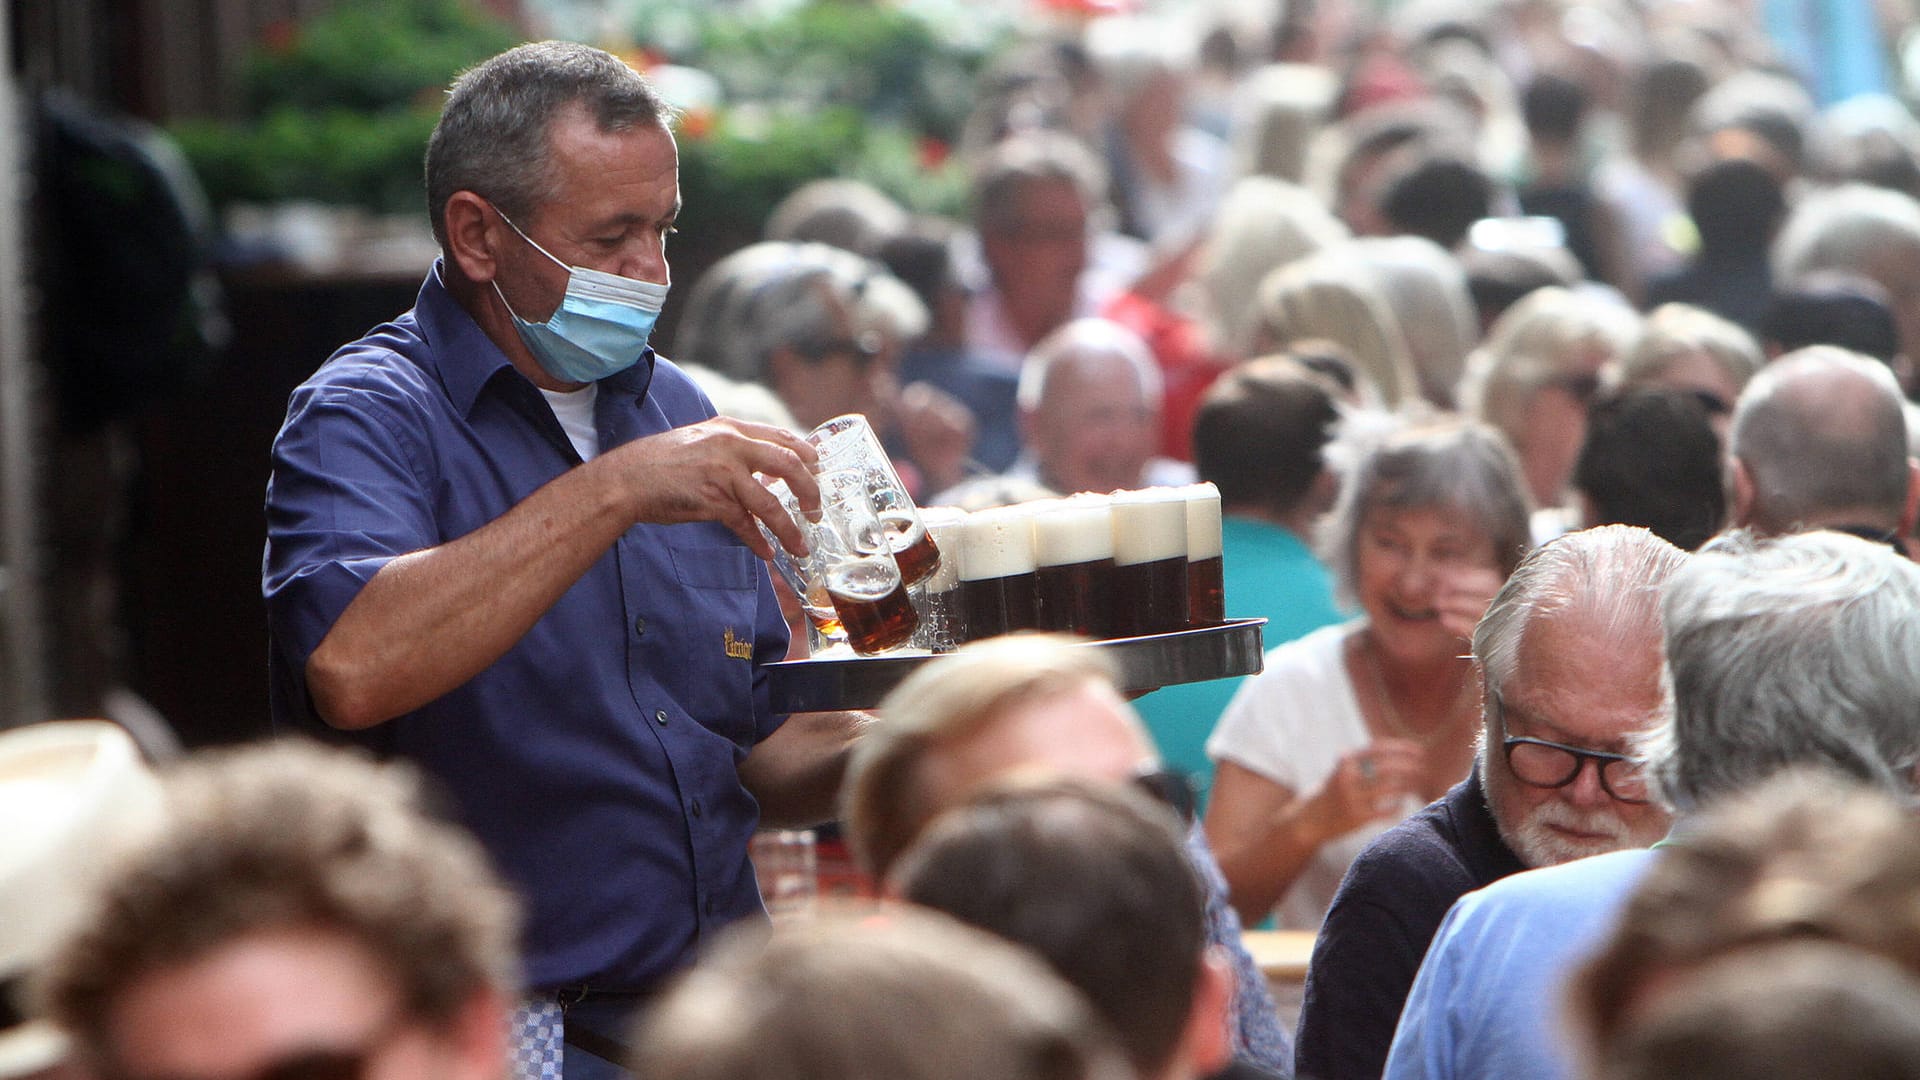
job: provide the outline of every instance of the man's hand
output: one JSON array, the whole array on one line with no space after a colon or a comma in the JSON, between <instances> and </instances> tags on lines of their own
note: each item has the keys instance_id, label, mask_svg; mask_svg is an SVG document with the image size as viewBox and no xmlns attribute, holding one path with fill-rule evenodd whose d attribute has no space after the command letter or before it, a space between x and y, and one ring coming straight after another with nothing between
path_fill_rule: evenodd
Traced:
<instances>
[{"instance_id":1,"label":"man's hand","mask_svg":"<svg viewBox=\"0 0 1920 1080\"><path fill-rule=\"evenodd\" d=\"M763 560L773 556L755 521L765 524L788 550L800 555L808 551L798 526L756 474L785 480L804 511L810 514L819 509L819 488L810 470L817 461L817 451L801 437L773 426L720 417L636 440L608 454L609 467L620 469L634 501L634 521L659 524L714 520L728 527Z\"/></svg>"}]
</instances>

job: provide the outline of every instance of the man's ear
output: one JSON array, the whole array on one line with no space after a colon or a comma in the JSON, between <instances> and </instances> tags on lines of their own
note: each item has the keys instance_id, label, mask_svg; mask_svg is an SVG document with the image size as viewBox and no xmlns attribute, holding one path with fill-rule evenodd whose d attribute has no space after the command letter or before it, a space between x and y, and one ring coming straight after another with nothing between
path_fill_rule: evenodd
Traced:
<instances>
[{"instance_id":1,"label":"man's ear","mask_svg":"<svg viewBox=\"0 0 1920 1080\"><path fill-rule=\"evenodd\" d=\"M1727 525L1735 527L1744 527L1752 524L1755 490L1753 478L1744 463L1736 458L1730 458L1727 467L1727 486L1729 519Z\"/></svg>"},{"instance_id":2,"label":"man's ear","mask_svg":"<svg viewBox=\"0 0 1920 1080\"><path fill-rule=\"evenodd\" d=\"M1219 947L1209 947L1203 957L1197 976L1186 1030L1182 1037L1179 1053L1188 1067L1183 1075L1210 1076L1224 1069L1232 1057L1233 994L1234 982L1230 967Z\"/></svg>"},{"instance_id":3,"label":"man's ear","mask_svg":"<svg viewBox=\"0 0 1920 1080\"><path fill-rule=\"evenodd\" d=\"M467 280L483 284L493 280L497 272L495 215L482 198L473 192L461 190L449 197L444 212L447 256Z\"/></svg>"}]
</instances>

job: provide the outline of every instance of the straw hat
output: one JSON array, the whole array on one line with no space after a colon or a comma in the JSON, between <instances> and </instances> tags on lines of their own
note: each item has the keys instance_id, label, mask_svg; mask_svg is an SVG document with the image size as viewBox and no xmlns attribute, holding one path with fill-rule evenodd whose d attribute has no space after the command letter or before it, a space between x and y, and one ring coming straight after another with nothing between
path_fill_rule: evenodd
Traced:
<instances>
[{"instance_id":1,"label":"straw hat","mask_svg":"<svg viewBox=\"0 0 1920 1080\"><path fill-rule=\"evenodd\" d=\"M86 909L85 894L111 850L138 828L155 824L160 816L160 789L131 738L118 726L105 721L81 720L41 723L0 732L0 1078L24 1076L54 1065L66 1054L66 1039L48 1021L29 1019L22 992L26 979L49 955Z\"/></svg>"}]
</instances>

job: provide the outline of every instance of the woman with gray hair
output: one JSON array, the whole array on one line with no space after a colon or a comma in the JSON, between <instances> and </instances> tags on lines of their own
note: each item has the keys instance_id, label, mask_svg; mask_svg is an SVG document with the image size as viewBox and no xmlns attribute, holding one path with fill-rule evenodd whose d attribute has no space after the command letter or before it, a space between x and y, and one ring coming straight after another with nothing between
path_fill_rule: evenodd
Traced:
<instances>
[{"instance_id":1,"label":"woman with gray hair","mask_svg":"<svg viewBox=\"0 0 1920 1080\"><path fill-rule=\"evenodd\" d=\"M1218 769L1205 824L1241 918L1256 922L1272 910L1282 927L1317 928L1352 858L1382 830L1436 798L1469 772L1480 722L1480 694L1466 641L1489 602L1528 549L1528 504L1513 453L1498 432L1477 423L1450 421L1399 432L1361 454L1325 530L1324 546L1348 599L1363 611L1356 620L1320 630L1268 653L1264 672L1243 684L1207 745Z\"/></svg>"}]
</instances>

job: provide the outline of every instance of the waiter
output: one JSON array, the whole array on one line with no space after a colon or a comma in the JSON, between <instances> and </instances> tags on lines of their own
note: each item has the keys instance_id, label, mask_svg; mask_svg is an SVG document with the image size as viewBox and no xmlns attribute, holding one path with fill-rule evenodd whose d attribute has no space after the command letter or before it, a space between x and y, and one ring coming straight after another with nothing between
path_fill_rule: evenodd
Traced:
<instances>
[{"instance_id":1,"label":"waiter","mask_svg":"<svg viewBox=\"0 0 1920 1080\"><path fill-rule=\"evenodd\" d=\"M575 43L547 42L515 47L457 79L426 153L427 202L441 253L410 311L338 351L294 394L273 451L263 587L270 615L273 713L278 726L345 731L379 751L413 758L444 782L460 814L527 898L525 1031L538 1041L565 1015L568 1080L608 1076L631 1013L712 931L762 910L746 850L756 824L827 818L858 715L808 716L787 725L770 708L765 664L784 657L788 634L767 575L757 518L795 551L805 542L754 473L785 479L809 509L818 501L809 445L776 428L720 418L686 375L646 346L670 280L664 249L680 206L670 110L644 79L613 56Z\"/></svg>"}]
</instances>

